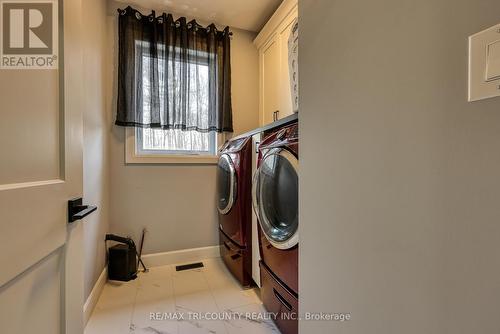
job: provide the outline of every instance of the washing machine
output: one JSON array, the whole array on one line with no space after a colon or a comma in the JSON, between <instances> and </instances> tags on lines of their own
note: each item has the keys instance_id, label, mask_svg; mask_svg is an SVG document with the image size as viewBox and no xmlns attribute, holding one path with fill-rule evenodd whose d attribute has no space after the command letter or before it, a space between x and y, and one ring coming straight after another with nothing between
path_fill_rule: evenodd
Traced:
<instances>
[{"instance_id":1,"label":"washing machine","mask_svg":"<svg viewBox=\"0 0 500 334\"><path fill-rule=\"evenodd\" d=\"M245 287L252 285L252 207L251 192L252 170L252 137L245 137L228 141L220 150L218 165L217 182L219 226L220 254L227 267L237 280Z\"/></svg>"},{"instance_id":2,"label":"washing machine","mask_svg":"<svg viewBox=\"0 0 500 334\"><path fill-rule=\"evenodd\" d=\"M261 297L265 307L270 312L278 314L275 322L284 334L298 333L298 247L299 241L298 226L298 183L299 143L298 122L293 124L271 131L262 141L259 147L259 155L258 168L253 178L253 206L259 222L259 244L261 259L260 265L261 273Z\"/></svg>"}]
</instances>

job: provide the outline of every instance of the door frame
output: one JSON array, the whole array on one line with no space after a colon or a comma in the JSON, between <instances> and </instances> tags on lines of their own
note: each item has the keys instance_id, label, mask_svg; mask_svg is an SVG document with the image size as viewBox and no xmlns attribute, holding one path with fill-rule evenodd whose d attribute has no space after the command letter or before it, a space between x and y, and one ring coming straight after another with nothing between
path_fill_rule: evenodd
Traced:
<instances>
[{"instance_id":1,"label":"door frame","mask_svg":"<svg viewBox=\"0 0 500 334\"><path fill-rule=\"evenodd\" d=\"M83 88L81 81L83 74L83 52L82 47L83 41L82 28L82 0L59 0L60 17L62 21L59 41L62 59L62 69L60 69L60 104L64 110L65 143L69 143L70 147L80 147L75 151L65 149L65 172L64 177L66 181L75 183L79 186L73 187L78 192L70 196L77 197L83 196ZM64 264L62 272L62 302L63 312L62 317L61 332L67 334L84 334L84 291L83 220L67 224L67 236L63 251Z\"/></svg>"}]
</instances>

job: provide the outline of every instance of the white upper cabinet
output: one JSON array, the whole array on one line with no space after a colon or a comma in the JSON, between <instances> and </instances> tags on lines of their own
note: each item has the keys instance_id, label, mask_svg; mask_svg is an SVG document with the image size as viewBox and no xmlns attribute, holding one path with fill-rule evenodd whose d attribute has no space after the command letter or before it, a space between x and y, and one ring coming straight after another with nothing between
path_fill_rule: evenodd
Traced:
<instances>
[{"instance_id":1,"label":"white upper cabinet","mask_svg":"<svg viewBox=\"0 0 500 334\"><path fill-rule=\"evenodd\" d=\"M260 104L263 112L260 119L262 124L267 124L273 122L281 105L281 89L280 85L281 81L280 66L281 62L279 36L275 34L262 48L259 53L260 55L260 93Z\"/></svg>"},{"instance_id":2,"label":"white upper cabinet","mask_svg":"<svg viewBox=\"0 0 500 334\"><path fill-rule=\"evenodd\" d=\"M290 85L288 53L288 41L294 21L298 16L298 11L297 0L285 0L276 11L261 31L254 41L254 43L259 51L259 79L260 83L259 88L259 119L262 126L290 115L293 113L291 89Z\"/></svg>"}]
</instances>

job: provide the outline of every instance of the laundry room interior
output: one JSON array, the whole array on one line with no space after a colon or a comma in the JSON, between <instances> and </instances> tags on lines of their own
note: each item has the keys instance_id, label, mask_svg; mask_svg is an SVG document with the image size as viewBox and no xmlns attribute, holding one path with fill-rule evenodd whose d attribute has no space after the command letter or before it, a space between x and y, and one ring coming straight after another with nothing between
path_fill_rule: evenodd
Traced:
<instances>
[{"instance_id":1,"label":"laundry room interior","mask_svg":"<svg viewBox=\"0 0 500 334\"><path fill-rule=\"evenodd\" d=\"M500 307L500 175L500 2L491 0L356 1L343 0L0 0L0 213L0 333L82 334L315 333L443 334L498 333L497 311Z\"/></svg>"},{"instance_id":2,"label":"laundry room interior","mask_svg":"<svg viewBox=\"0 0 500 334\"><path fill-rule=\"evenodd\" d=\"M85 261L86 333L181 333L272 332L298 333L298 321L291 316L282 320L259 317L266 312L296 314L298 305L298 5L297 0L245 2L152 1L110 1L101 3L101 18L95 17L94 4L83 2L84 12L90 12L88 43L99 43L102 47L91 59L102 64L105 77L101 88L89 80L89 90L104 97L101 114L96 111L92 124L103 124L98 128L91 128L100 136L84 136L87 147L107 145L96 165L89 165L88 171L103 170L101 189L93 189L97 193L109 194L103 203L84 191L84 201L107 209L90 215L88 219L95 229L84 236L93 245L93 253ZM127 247L136 249L142 260L127 273L121 272L122 254ZM189 319L193 313L250 314L232 319ZM180 314L186 319L164 319L165 315ZM258 220L266 221L266 232L260 226ZM154 313L162 319L150 319L150 313ZM98 220L109 222L104 227ZM137 70L143 77L137 80Z\"/></svg>"}]
</instances>

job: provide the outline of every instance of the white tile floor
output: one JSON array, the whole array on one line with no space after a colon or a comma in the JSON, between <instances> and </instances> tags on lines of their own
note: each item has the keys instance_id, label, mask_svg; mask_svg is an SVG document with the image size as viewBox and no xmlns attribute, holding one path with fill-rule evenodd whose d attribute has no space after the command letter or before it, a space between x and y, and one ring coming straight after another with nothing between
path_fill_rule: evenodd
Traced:
<instances>
[{"instance_id":1,"label":"white tile floor","mask_svg":"<svg viewBox=\"0 0 500 334\"><path fill-rule=\"evenodd\" d=\"M280 333L272 321L264 318L265 312L256 289L243 290L237 281L233 278L220 258L203 260L205 268L177 272L174 265L153 268L147 273L140 273L137 280L121 284L106 284L102 294L85 330L85 334L137 334L141 333L158 334L195 334L200 333L255 334ZM156 313L156 319L151 319L151 313Z\"/></svg>"}]
</instances>

